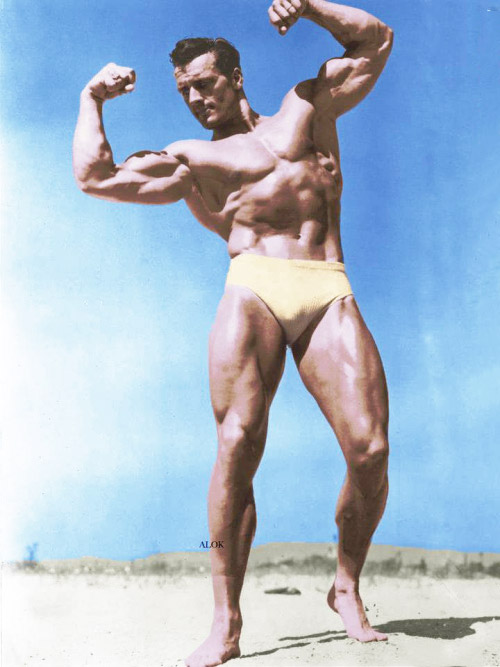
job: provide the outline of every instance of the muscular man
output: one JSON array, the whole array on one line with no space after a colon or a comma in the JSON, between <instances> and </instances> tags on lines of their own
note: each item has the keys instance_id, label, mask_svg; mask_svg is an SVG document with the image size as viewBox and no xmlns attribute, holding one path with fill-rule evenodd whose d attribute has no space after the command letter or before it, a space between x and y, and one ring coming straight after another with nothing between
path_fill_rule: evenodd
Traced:
<instances>
[{"instance_id":1,"label":"muscular man","mask_svg":"<svg viewBox=\"0 0 500 667\"><path fill-rule=\"evenodd\" d=\"M270 23L283 35L300 17L316 22L344 46L345 55L324 62L315 78L298 83L286 95L276 115L263 117L251 108L244 92L238 52L226 40L198 38L179 41L171 55L178 90L198 122L213 133L211 141L181 140L160 151L141 151L116 165L101 122L103 101L134 90L134 70L110 63L84 87L74 143L74 171L79 187L90 195L114 201L163 205L183 198L198 220L227 241L231 262L225 290L210 337L209 363L211 396L218 432L218 452L208 496L210 540L223 542L224 548L210 551L215 605L211 635L185 662L190 667L209 667L240 655L239 640L242 623L239 600L256 521L252 481L263 454L270 406L283 371L286 346L290 346L302 380L332 427L345 456L347 473L335 513L339 535L337 572L327 598L328 605L341 616L348 635L362 641L387 639L369 625L359 593L359 578L372 535L382 515L387 498L388 402L383 368L376 346L359 312L344 269L339 227L342 182L335 119L361 101L373 87L391 51L392 31L365 11L321 0L275 0L269 10Z\"/></svg>"}]
</instances>

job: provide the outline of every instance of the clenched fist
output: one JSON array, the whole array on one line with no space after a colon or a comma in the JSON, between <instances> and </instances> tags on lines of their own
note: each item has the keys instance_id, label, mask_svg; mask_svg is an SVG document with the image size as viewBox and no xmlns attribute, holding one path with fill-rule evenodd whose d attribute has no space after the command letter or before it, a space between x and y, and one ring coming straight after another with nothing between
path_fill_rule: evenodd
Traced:
<instances>
[{"instance_id":1,"label":"clenched fist","mask_svg":"<svg viewBox=\"0 0 500 667\"><path fill-rule=\"evenodd\" d=\"M114 63L109 63L94 76L87 85L85 89L94 97L103 101L128 93L134 90L136 77L134 72L131 68L119 66Z\"/></svg>"},{"instance_id":2,"label":"clenched fist","mask_svg":"<svg viewBox=\"0 0 500 667\"><path fill-rule=\"evenodd\" d=\"M308 0L274 0L268 11L269 18L273 26L277 28L280 34L284 35L289 29L300 17L307 6Z\"/></svg>"}]
</instances>

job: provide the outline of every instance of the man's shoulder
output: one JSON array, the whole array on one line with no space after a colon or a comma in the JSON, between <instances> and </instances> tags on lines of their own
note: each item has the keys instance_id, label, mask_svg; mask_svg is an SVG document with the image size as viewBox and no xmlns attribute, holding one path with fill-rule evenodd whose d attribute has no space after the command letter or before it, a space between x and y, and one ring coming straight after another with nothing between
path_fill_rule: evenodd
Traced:
<instances>
[{"instance_id":1,"label":"man's shoulder","mask_svg":"<svg viewBox=\"0 0 500 667\"><path fill-rule=\"evenodd\" d=\"M298 83L286 93L282 100L279 110L273 117L274 118L311 112L314 110L314 103L317 79L309 79Z\"/></svg>"},{"instance_id":2,"label":"man's shoulder","mask_svg":"<svg viewBox=\"0 0 500 667\"><path fill-rule=\"evenodd\" d=\"M282 103L281 108L290 104L303 103L307 103L311 104L313 102L315 93L317 80L315 79L308 79L298 83L292 88L288 92L284 97Z\"/></svg>"},{"instance_id":3,"label":"man's shoulder","mask_svg":"<svg viewBox=\"0 0 500 667\"><path fill-rule=\"evenodd\" d=\"M277 112L273 115L267 118L264 124L276 128L285 127L289 130L295 128L294 131L298 130L297 123L301 126L304 122L307 123L311 122L315 109L314 103L316 83L316 79L309 79L298 83L286 93Z\"/></svg>"},{"instance_id":4,"label":"man's shoulder","mask_svg":"<svg viewBox=\"0 0 500 667\"><path fill-rule=\"evenodd\" d=\"M211 143L210 141L194 139L186 139L173 142L167 145L162 151L166 153L179 159L185 155L198 147Z\"/></svg>"}]
</instances>

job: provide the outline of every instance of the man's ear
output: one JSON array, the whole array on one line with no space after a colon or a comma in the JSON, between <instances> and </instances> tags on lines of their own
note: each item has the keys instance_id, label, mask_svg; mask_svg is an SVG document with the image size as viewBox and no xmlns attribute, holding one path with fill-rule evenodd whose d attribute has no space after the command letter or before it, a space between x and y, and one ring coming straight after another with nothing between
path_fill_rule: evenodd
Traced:
<instances>
[{"instance_id":1,"label":"man's ear","mask_svg":"<svg viewBox=\"0 0 500 667\"><path fill-rule=\"evenodd\" d=\"M234 89L237 90L241 90L243 87L243 76L241 70L238 68L234 68L231 79L232 84Z\"/></svg>"}]
</instances>

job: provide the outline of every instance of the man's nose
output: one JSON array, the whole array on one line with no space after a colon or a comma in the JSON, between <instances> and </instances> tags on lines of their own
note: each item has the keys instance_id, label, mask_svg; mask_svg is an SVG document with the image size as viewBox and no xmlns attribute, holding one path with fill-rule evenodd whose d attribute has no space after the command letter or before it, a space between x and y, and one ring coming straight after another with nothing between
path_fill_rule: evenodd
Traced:
<instances>
[{"instance_id":1,"label":"man's nose","mask_svg":"<svg viewBox=\"0 0 500 667\"><path fill-rule=\"evenodd\" d=\"M198 102L202 101L202 97L199 92L199 91L192 87L189 91L189 96L188 100L190 105L194 104Z\"/></svg>"}]
</instances>

